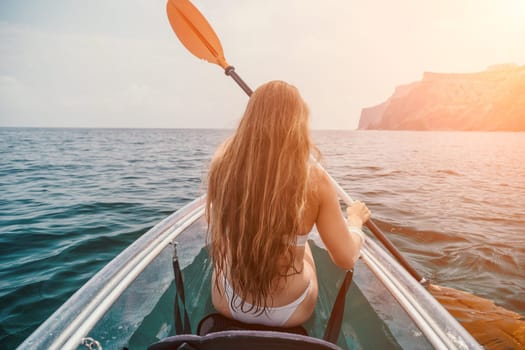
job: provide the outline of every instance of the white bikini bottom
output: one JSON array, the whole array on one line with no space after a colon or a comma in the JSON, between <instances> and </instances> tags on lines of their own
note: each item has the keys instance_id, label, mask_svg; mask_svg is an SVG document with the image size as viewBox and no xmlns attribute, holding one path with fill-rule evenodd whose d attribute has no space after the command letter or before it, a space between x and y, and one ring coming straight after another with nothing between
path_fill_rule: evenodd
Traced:
<instances>
[{"instance_id":1,"label":"white bikini bottom","mask_svg":"<svg viewBox=\"0 0 525 350\"><path fill-rule=\"evenodd\" d=\"M252 311L244 312L239 308L236 308L232 299L234 298L235 294L228 280L224 278L225 293L230 311L234 319L241 322L255 324L260 324L268 326L275 326L282 327L288 320L295 311L300 303L306 298L310 289L311 289L312 281L310 281L305 291L294 301L284 306L272 307L267 308L262 312L255 311L255 306ZM253 307L250 303L245 302L243 308L249 310ZM234 302L240 304L239 297Z\"/></svg>"}]
</instances>

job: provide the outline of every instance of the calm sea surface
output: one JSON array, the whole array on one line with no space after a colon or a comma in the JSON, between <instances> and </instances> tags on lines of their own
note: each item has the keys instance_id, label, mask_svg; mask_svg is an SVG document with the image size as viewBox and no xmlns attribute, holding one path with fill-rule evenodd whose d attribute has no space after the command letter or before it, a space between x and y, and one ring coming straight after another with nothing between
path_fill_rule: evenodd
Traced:
<instances>
[{"instance_id":1,"label":"calm sea surface","mask_svg":"<svg viewBox=\"0 0 525 350\"><path fill-rule=\"evenodd\" d=\"M0 129L0 342L5 349L14 348L85 282L103 266L153 225L203 192L201 183L213 150L231 131L218 130L88 129ZM437 284L461 289L494 301L499 305L525 315L525 133L504 133L333 131L314 131L313 136L324 156L323 164L352 197L365 201L372 210L375 220L421 273Z\"/></svg>"}]
</instances>

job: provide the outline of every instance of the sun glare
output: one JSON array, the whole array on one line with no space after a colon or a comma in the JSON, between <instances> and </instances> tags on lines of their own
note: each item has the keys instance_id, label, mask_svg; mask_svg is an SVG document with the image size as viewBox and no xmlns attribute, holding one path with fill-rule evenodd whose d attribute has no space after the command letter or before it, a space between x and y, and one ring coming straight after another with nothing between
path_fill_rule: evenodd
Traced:
<instances>
[{"instance_id":1,"label":"sun glare","mask_svg":"<svg viewBox=\"0 0 525 350\"><path fill-rule=\"evenodd\" d=\"M509 18L502 18L502 20L512 20L512 25L518 25L523 28L525 21L525 1L521 0L510 0L506 2L501 3L505 6L505 10L504 14Z\"/></svg>"}]
</instances>

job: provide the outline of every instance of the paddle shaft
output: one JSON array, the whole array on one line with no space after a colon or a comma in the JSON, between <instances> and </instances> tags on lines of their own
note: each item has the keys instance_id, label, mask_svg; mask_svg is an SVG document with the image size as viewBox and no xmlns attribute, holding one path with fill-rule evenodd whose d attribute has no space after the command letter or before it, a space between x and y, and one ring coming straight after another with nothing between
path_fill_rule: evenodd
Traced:
<instances>
[{"instance_id":1,"label":"paddle shaft","mask_svg":"<svg viewBox=\"0 0 525 350\"><path fill-rule=\"evenodd\" d=\"M364 224L397 260L420 284L425 285L429 282L417 272L403 256L400 252L382 232L372 219L370 219ZM241 79L232 66L228 66L225 70L225 74L232 77L237 84L245 91L248 96L251 96L253 92L245 82ZM327 174L332 183L335 187L337 192L339 195L347 205L352 205L353 200L326 170L318 163L316 164Z\"/></svg>"},{"instance_id":2,"label":"paddle shaft","mask_svg":"<svg viewBox=\"0 0 525 350\"><path fill-rule=\"evenodd\" d=\"M225 68L225 74L231 77L243 90L249 96L251 96L253 92L250 88L240 77L235 71L233 66L229 66Z\"/></svg>"}]
</instances>

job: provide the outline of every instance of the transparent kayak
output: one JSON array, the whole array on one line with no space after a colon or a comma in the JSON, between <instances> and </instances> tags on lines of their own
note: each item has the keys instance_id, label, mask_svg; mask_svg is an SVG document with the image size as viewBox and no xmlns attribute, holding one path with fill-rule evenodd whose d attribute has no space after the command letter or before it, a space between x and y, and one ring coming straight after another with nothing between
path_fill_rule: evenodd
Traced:
<instances>
[{"instance_id":1,"label":"transparent kayak","mask_svg":"<svg viewBox=\"0 0 525 350\"><path fill-rule=\"evenodd\" d=\"M204 217L204 196L188 204L156 225L116 257L83 286L20 345L17 349L145 349L152 344L175 334L173 310L174 306L175 288L172 262L175 240L183 278L187 309L193 331L204 316L213 312L210 290L211 266L205 245L206 223ZM362 249L362 256L354 268L353 282L347 294L343 321L337 345L345 349L483 349L479 344L450 314L387 253L370 238ZM309 243L315 258L319 282L319 298L313 317L304 325L310 337L322 338L335 299L345 275L344 271L333 265L316 232Z\"/></svg>"}]
</instances>

